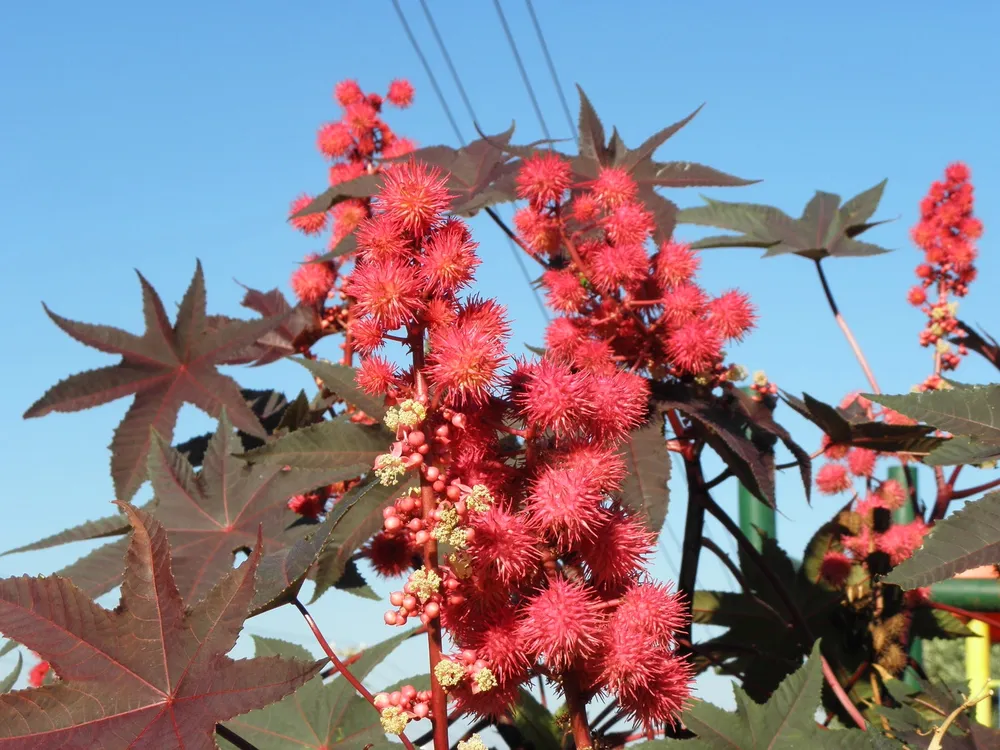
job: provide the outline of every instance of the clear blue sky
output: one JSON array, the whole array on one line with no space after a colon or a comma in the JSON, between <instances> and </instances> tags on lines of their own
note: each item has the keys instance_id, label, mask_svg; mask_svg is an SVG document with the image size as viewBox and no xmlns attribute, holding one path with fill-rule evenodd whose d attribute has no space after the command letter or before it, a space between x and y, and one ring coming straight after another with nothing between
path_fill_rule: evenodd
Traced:
<instances>
[{"instance_id":1,"label":"clear blue sky","mask_svg":"<svg viewBox=\"0 0 1000 750\"><path fill-rule=\"evenodd\" d=\"M387 0L358 3L177 2L165 4L40 2L7 4L0 13L0 225L3 229L0 310L7 354L0 375L0 469L5 478L0 548L8 549L110 511L107 443L128 402L22 423L20 414L50 385L68 374L113 361L66 338L42 313L41 300L70 318L140 330L139 267L171 307L181 296L199 257L205 265L211 312L239 314L240 282L263 289L286 282L297 260L315 247L284 224L288 202L301 191L323 189L327 175L313 142L316 127L339 114L330 96L335 81L355 76L366 90L384 91L389 79L405 75L418 89L414 108L390 113L392 127L422 144L456 143L438 102ZM994 51L1000 7L990 2L800 2L536 2L537 11L575 114L574 82L583 85L599 111L631 144L707 102L704 112L660 151L660 158L697 161L764 183L749 188L710 191L718 198L772 203L796 215L817 187L849 197L888 176L889 184L878 218L902 217L869 237L899 251L877 259L830 261L829 279L885 390L902 393L926 374L930 355L915 344L921 316L904 302L918 256L906 240L922 194L950 160L963 159L972 166L979 213L986 225L979 279L961 313L998 331L990 286L1000 273L991 245L1000 195L998 53ZM782 388L834 401L865 384L827 309L810 265L796 258L761 261L756 250L707 252L701 281L713 292L737 285L752 294L761 315L760 328L736 354L749 369L765 369ZM484 128L495 133L517 120L519 143L542 136L491 3L430 1L430 5ZM476 220L483 257L480 291L508 304L516 321L516 347L541 341L543 322L498 230ZM337 594L326 597L314 612L338 645L374 642L392 634L380 621L386 606ZM570 135L522 1L506 0L504 6L555 137ZM819 498L809 509L793 477L779 481L780 538L795 556L837 503ZM473 132L417 3L403 0L406 13L468 138ZM0 559L0 575L52 572L87 550L81 545ZM233 372L243 385L297 391L311 381L293 364ZM248 630L313 645L298 617L282 611L251 621ZM416 651L400 651L373 675L373 684L385 684L425 668ZM809 450L816 447L819 433L783 408L778 414ZM959 370L959 380L979 382L997 379L991 369L972 358ZM731 704L726 680L706 678L699 693L716 703ZM176 435L184 437L207 428L207 420L192 409L183 412ZM731 585L721 567L708 559L700 580L706 588ZM669 524L681 535L684 488L676 484ZM698 204L698 191L671 191L681 206ZM720 487L718 497L735 513L735 485ZM674 575L661 553L653 568L661 578ZM675 567L679 553L666 533L664 544ZM712 534L730 549L723 530Z\"/></svg>"}]
</instances>

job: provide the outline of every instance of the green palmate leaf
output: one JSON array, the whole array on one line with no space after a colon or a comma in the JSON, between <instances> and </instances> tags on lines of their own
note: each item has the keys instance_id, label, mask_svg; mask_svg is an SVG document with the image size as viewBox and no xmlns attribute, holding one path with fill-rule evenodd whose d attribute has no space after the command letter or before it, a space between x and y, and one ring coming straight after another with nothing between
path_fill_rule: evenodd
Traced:
<instances>
[{"instance_id":1,"label":"green palmate leaf","mask_svg":"<svg viewBox=\"0 0 1000 750\"><path fill-rule=\"evenodd\" d=\"M279 360L298 351L297 342L300 336L308 330L318 328L319 322L316 310L311 306L299 304L292 306L282 292L277 288L264 292L241 285L246 291L240 305L260 314L264 318L275 318L281 322L254 342L228 356L222 364L249 364L259 366ZM238 322L226 316L209 316L207 329L214 331L216 327Z\"/></svg>"},{"instance_id":2,"label":"green palmate leaf","mask_svg":"<svg viewBox=\"0 0 1000 750\"><path fill-rule=\"evenodd\" d=\"M98 520L85 522L79 525L29 544L6 551L2 555L38 550L78 541L90 540L112 536L118 536L127 533L131 528L128 518L124 513L120 512ZM143 507L147 511L151 509L151 504Z\"/></svg>"},{"instance_id":3,"label":"green palmate leaf","mask_svg":"<svg viewBox=\"0 0 1000 750\"><path fill-rule=\"evenodd\" d=\"M633 511L641 515L648 529L658 535L667 517L669 498L669 483L671 464L664 435L663 417L655 414L649 424L632 432L619 449L626 463L627 473L621 489L621 501Z\"/></svg>"},{"instance_id":4,"label":"green palmate leaf","mask_svg":"<svg viewBox=\"0 0 1000 750\"><path fill-rule=\"evenodd\" d=\"M926 586L979 566L1000 563L1000 492L993 492L976 501L967 503L961 508L936 524L924 541L923 546L888 575L886 581L908 589Z\"/></svg>"},{"instance_id":5,"label":"green palmate leaf","mask_svg":"<svg viewBox=\"0 0 1000 750\"><path fill-rule=\"evenodd\" d=\"M272 435L282 423L289 404L284 394L271 390L263 390L241 389L247 405L255 413L268 436ZM192 466L199 467L202 462L213 432L208 432L175 445L175 449L186 457ZM246 449L252 449L264 445L265 441L239 430L239 437Z\"/></svg>"},{"instance_id":6,"label":"green palmate leaf","mask_svg":"<svg viewBox=\"0 0 1000 750\"><path fill-rule=\"evenodd\" d=\"M516 726L525 740L536 750L562 750L561 733L558 729L553 715L527 690L521 689L519 693L519 700L513 711L513 719Z\"/></svg>"},{"instance_id":7,"label":"green palmate leaf","mask_svg":"<svg viewBox=\"0 0 1000 750\"><path fill-rule=\"evenodd\" d=\"M10 691L16 683L21 673L23 665L23 657L21 653L17 653L17 662L11 672L0 680L0 695Z\"/></svg>"},{"instance_id":8,"label":"green palmate leaf","mask_svg":"<svg viewBox=\"0 0 1000 750\"><path fill-rule=\"evenodd\" d=\"M655 224L654 239L659 243L671 237L675 225L676 205L656 192L655 188L679 188L697 186L726 187L754 184L757 180L746 180L697 163L679 161L659 162L653 159L655 151L694 118L701 106L686 117L650 136L636 149L629 149L615 129L608 139L603 124L585 93L578 87L580 98L580 112L578 120L578 156L564 156L573 168L575 183L585 183L596 178L602 168L617 167L628 171L639 187L637 198L653 215ZM510 150L525 158L540 148L511 148Z\"/></svg>"},{"instance_id":9,"label":"green palmate leaf","mask_svg":"<svg viewBox=\"0 0 1000 750\"><path fill-rule=\"evenodd\" d=\"M957 639L971 637L975 635L961 620L952 613L926 607L919 607L914 609L911 625L911 638L932 639Z\"/></svg>"},{"instance_id":10,"label":"green palmate leaf","mask_svg":"<svg viewBox=\"0 0 1000 750\"><path fill-rule=\"evenodd\" d=\"M149 470L155 496L151 510L168 535L174 551L172 564L176 583L185 602L198 602L233 565L236 555L252 548L259 529L264 531L263 554L259 567L253 608L255 612L275 600L302 579L321 549L323 540L314 540L324 527L294 523L300 517L286 507L289 497L362 474L364 466L312 471L295 469L287 471L274 464L248 464L232 455L242 449L224 410L217 431L208 445L202 470L196 473L186 458L155 435L149 458ZM92 597L101 596L121 581L121 556L127 540L122 539L98 549L62 571ZM80 539L79 526L58 536Z\"/></svg>"},{"instance_id":11,"label":"green palmate leaf","mask_svg":"<svg viewBox=\"0 0 1000 750\"><path fill-rule=\"evenodd\" d=\"M932 465L976 464L984 462L1000 454L1000 385L964 386L950 389L894 396L881 395L865 396L912 419L924 422L933 427L960 436L958 440L949 441L932 451L927 462Z\"/></svg>"},{"instance_id":12,"label":"green palmate leaf","mask_svg":"<svg viewBox=\"0 0 1000 750\"><path fill-rule=\"evenodd\" d=\"M954 336L950 339L952 343L963 344L969 349L978 353L1000 370L1000 343L986 331L981 329L982 333L975 331L972 326L959 319L959 329L966 334L962 337Z\"/></svg>"},{"instance_id":13,"label":"green palmate leaf","mask_svg":"<svg viewBox=\"0 0 1000 750\"><path fill-rule=\"evenodd\" d=\"M926 465L935 466L981 465L1000 458L1000 446L981 443L962 437L954 437L933 449L923 460Z\"/></svg>"},{"instance_id":14,"label":"green palmate leaf","mask_svg":"<svg viewBox=\"0 0 1000 750\"><path fill-rule=\"evenodd\" d=\"M340 590L353 594L362 598L377 601L382 599L367 583L358 568L357 564L353 559L349 559L345 570L340 579L336 582L335 587Z\"/></svg>"},{"instance_id":15,"label":"green palmate leaf","mask_svg":"<svg viewBox=\"0 0 1000 750\"><path fill-rule=\"evenodd\" d=\"M395 436L381 426L370 427L352 423L348 415L341 415L333 419L300 429L262 447L242 454L241 459L263 464L277 464L306 469L319 469L348 468L357 469L355 476L370 469L377 456L387 452Z\"/></svg>"},{"instance_id":16,"label":"green palmate leaf","mask_svg":"<svg viewBox=\"0 0 1000 750\"><path fill-rule=\"evenodd\" d=\"M302 358L293 358L293 360L304 367L323 383L326 389L336 394L348 403L357 407L374 419L380 421L384 418L386 411L383 398L376 398L364 392L357 384L355 378L357 372L355 368L318 360L310 360Z\"/></svg>"},{"instance_id":17,"label":"green palmate leaf","mask_svg":"<svg viewBox=\"0 0 1000 750\"><path fill-rule=\"evenodd\" d=\"M353 687L341 676L326 684L317 676L280 702L229 721L224 724L245 739L263 750L274 747L290 750L294 748L360 750L370 743L379 748L394 747L386 740L376 710L357 695ZM368 648L349 669L361 681L400 644L415 633L411 630ZM299 661L311 658L309 652L300 646L279 640L254 636L255 650L257 658L280 658ZM220 740L222 748L233 748L230 743Z\"/></svg>"},{"instance_id":18,"label":"green palmate leaf","mask_svg":"<svg viewBox=\"0 0 1000 750\"><path fill-rule=\"evenodd\" d=\"M151 516L123 504L134 528L127 553L121 603L114 611L104 610L66 579L21 577L0 580L0 628L48 661L61 680L52 685L0 695L0 747L13 749L78 748L213 748L216 723L278 701L317 674L324 662L290 660L278 657L235 661L225 656L234 646L250 607L262 545L259 535L246 563L229 571L203 601L186 609L172 577L167 533Z\"/></svg>"},{"instance_id":19,"label":"green palmate leaf","mask_svg":"<svg viewBox=\"0 0 1000 750\"><path fill-rule=\"evenodd\" d=\"M319 256L313 260L306 262L316 263L325 262L356 252L358 248L356 234L352 232L339 241L335 247L326 253Z\"/></svg>"},{"instance_id":20,"label":"green palmate leaf","mask_svg":"<svg viewBox=\"0 0 1000 750\"><path fill-rule=\"evenodd\" d=\"M581 87L576 85L580 99L580 107L578 119L578 147L581 156L594 160L602 164L607 164L609 154L606 145L606 139L604 127L592 104Z\"/></svg>"},{"instance_id":21,"label":"green palmate leaf","mask_svg":"<svg viewBox=\"0 0 1000 750\"><path fill-rule=\"evenodd\" d=\"M332 586L343 579L350 560L354 553L383 526L383 510L408 491L413 484L405 481L398 485L387 487L376 481L371 481L366 484L355 487L336 505L330 516L340 514L345 519L332 527L324 538L324 544L318 558L314 576L316 586L312 601L316 600Z\"/></svg>"},{"instance_id":22,"label":"green palmate leaf","mask_svg":"<svg viewBox=\"0 0 1000 750\"><path fill-rule=\"evenodd\" d=\"M896 425L878 421L868 421L867 417L858 413L853 408L847 410L834 407L806 394L800 399L782 391L781 398L797 412L817 425L835 443L885 452L903 452L918 456L927 456L946 443L946 439L930 436L933 427L921 425Z\"/></svg>"},{"instance_id":23,"label":"green palmate leaf","mask_svg":"<svg viewBox=\"0 0 1000 750\"><path fill-rule=\"evenodd\" d=\"M735 401L724 401L716 397L704 394L686 386L653 383L653 398L661 409L675 409L693 420L695 429L730 468L743 485L760 500L775 508L774 483L774 456L770 446L764 446L747 435L753 428L745 413Z\"/></svg>"},{"instance_id":24,"label":"green palmate leaf","mask_svg":"<svg viewBox=\"0 0 1000 750\"><path fill-rule=\"evenodd\" d=\"M815 720L823 679L819 646L817 641L806 664L785 679L764 705L756 704L739 686L733 685L737 708L735 713L728 713L708 703L699 702L682 716L683 723L698 736L693 740L648 742L643 745L651 750L658 747L697 750L853 750L868 750L871 746L870 738L858 730L825 730Z\"/></svg>"},{"instance_id":25,"label":"green palmate leaf","mask_svg":"<svg viewBox=\"0 0 1000 750\"><path fill-rule=\"evenodd\" d=\"M216 367L275 329L283 320L282 315L251 321L232 321L212 327L208 322L203 271L199 262L195 275L181 303L175 323L171 325L159 295L140 273L146 330L141 337L118 329L72 321L45 310L58 327L80 342L106 353L122 355L121 363L74 375L53 386L25 412L25 418L38 417L54 412L68 412L86 409L134 394L135 398L111 442L111 467L117 498L129 500L145 479L152 427L165 439L170 440L181 405L189 402L216 418L225 407L236 427L263 440L267 434L244 398L236 382L218 372Z\"/></svg>"},{"instance_id":26,"label":"green palmate leaf","mask_svg":"<svg viewBox=\"0 0 1000 750\"><path fill-rule=\"evenodd\" d=\"M870 256L890 251L884 248L853 239L883 221L870 222L884 191L884 181L840 205L839 195L817 191L805 208L801 217L797 220L775 207L757 204L724 202L703 197L707 205L681 210L676 218L679 223L708 226L740 233L734 236L721 236L705 238L692 243L692 247L703 249L730 247L766 248L765 258L789 253L816 260L828 257Z\"/></svg>"}]
</instances>

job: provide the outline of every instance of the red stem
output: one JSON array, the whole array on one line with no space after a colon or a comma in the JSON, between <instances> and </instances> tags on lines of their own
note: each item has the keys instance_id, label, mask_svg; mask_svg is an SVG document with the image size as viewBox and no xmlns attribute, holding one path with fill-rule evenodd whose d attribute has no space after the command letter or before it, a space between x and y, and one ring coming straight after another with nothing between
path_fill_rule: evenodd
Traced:
<instances>
[{"instance_id":1,"label":"red stem","mask_svg":"<svg viewBox=\"0 0 1000 750\"><path fill-rule=\"evenodd\" d=\"M588 750L593 747L586 711L586 703L581 696L575 675L571 673L564 676L563 683L563 690L566 700L566 706L569 714L571 731L574 739L575 745L578 750Z\"/></svg>"},{"instance_id":2,"label":"red stem","mask_svg":"<svg viewBox=\"0 0 1000 750\"><path fill-rule=\"evenodd\" d=\"M841 704L862 731L866 730L867 726L864 718L849 697L840 683L825 657L821 656L823 673L827 682L831 688Z\"/></svg>"},{"instance_id":3,"label":"red stem","mask_svg":"<svg viewBox=\"0 0 1000 750\"><path fill-rule=\"evenodd\" d=\"M1000 478L974 487L952 492L950 499L953 500L963 499L998 486L1000 486Z\"/></svg>"},{"instance_id":4,"label":"red stem","mask_svg":"<svg viewBox=\"0 0 1000 750\"><path fill-rule=\"evenodd\" d=\"M350 671L346 665L341 661L327 641L314 620L306 608L299 600L295 599L293 603L302 615L320 646L339 672L372 706L380 716L381 712L375 705L374 696ZM416 750L404 733L399 735L402 743L407 750Z\"/></svg>"},{"instance_id":5,"label":"red stem","mask_svg":"<svg viewBox=\"0 0 1000 750\"><path fill-rule=\"evenodd\" d=\"M434 750L449 750L450 745L448 733L447 708L447 694L437 678L435 670L442 657L443 638L440 619L433 619L428 623L427 630L432 695L431 704L432 721L434 730ZM428 386L422 371L424 366L423 331L413 335L410 341L414 366L416 393L418 399L426 399L428 395ZM436 510L437 502L432 484L422 472L420 484L422 511L425 522L430 522L432 514ZM438 573L438 553L437 540L431 536L424 545L423 554L423 563L427 570Z\"/></svg>"}]
</instances>

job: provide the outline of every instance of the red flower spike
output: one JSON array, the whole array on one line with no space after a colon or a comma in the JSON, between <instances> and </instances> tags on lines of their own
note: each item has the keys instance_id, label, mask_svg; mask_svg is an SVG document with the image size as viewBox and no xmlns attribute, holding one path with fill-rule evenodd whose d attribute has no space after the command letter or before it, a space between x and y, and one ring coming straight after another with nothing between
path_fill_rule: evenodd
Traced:
<instances>
[{"instance_id":1,"label":"red flower spike","mask_svg":"<svg viewBox=\"0 0 1000 750\"><path fill-rule=\"evenodd\" d=\"M391 82L386 97L389 102L395 106L401 108L407 108L412 104L414 96L414 88L410 82L404 79L396 79Z\"/></svg>"},{"instance_id":2,"label":"red flower spike","mask_svg":"<svg viewBox=\"0 0 1000 750\"><path fill-rule=\"evenodd\" d=\"M709 314L712 324L724 340L741 340L754 327L757 316L748 295L732 289L709 303Z\"/></svg>"},{"instance_id":3,"label":"red flower spike","mask_svg":"<svg viewBox=\"0 0 1000 750\"><path fill-rule=\"evenodd\" d=\"M320 256L314 254L306 255L305 262L298 267L291 276L290 284L297 299L301 302L308 305L316 305L327 299L328 294L336 282L336 273L329 264L311 262Z\"/></svg>"},{"instance_id":4,"label":"red flower spike","mask_svg":"<svg viewBox=\"0 0 1000 750\"><path fill-rule=\"evenodd\" d=\"M547 151L536 153L523 161L516 179L518 197L529 200L535 207L551 203L560 203L563 196L572 183L572 169L570 164L557 154Z\"/></svg>"},{"instance_id":5,"label":"red flower spike","mask_svg":"<svg viewBox=\"0 0 1000 750\"><path fill-rule=\"evenodd\" d=\"M371 356L384 345L384 337L387 329L370 317L358 318L351 321L349 328L353 348L364 357Z\"/></svg>"},{"instance_id":6,"label":"red flower spike","mask_svg":"<svg viewBox=\"0 0 1000 750\"><path fill-rule=\"evenodd\" d=\"M558 312L567 313L573 313L580 312L590 296L587 290L581 282L576 273L569 270L547 270L542 277L542 283L547 292L547 302L550 307Z\"/></svg>"},{"instance_id":7,"label":"red flower spike","mask_svg":"<svg viewBox=\"0 0 1000 750\"><path fill-rule=\"evenodd\" d=\"M835 587L840 587L845 583L850 573L853 566L853 561L841 552L831 551L826 553L821 563L820 570L821 577Z\"/></svg>"},{"instance_id":8,"label":"red flower spike","mask_svg":"<svg viewBox=\"0 0 1000 750\"><path fill-rule=\"evenodd\" d=\"M423 235L442 218L443 213L450 207L453 197L447 187L447 180L439 170L414 161L395 163L392 169L384 172L382 189L376 199L381 209L403 229L417 236Z\"/></svg>"},{"instance_id":9,"label":"red flower spike","mask_svg":"<svg viewBox=\"0 0 1000 750\"><path fill-rule=\"evenodd\" d=\"M700 267L700 257L691 250L689 245L671 241L663 244L655 259L654 265L656 276L665 288L670 288L691 282Z\"/></svg>"},{"instance_id":10,"label":"red flower spike","mask_svg":"<svg viewBox=\"0 0 1000 750\"><path fill-rule=\"evenodd\" d=\"M851 487L851 480L846 467L844 465L835 463L827 463L816 473L815 482L817 487L822 494L833 495L838 494L847 490Z\"/></svg>"},{"instance_id":11,"label":"red flower spike","mask_svg":"<svg viewBox=\"0 0 1000 750\"><path fill-rule=\"evenodd\" d=\"M648 532L641 522L623 509L601 509L600 518L596 526L594 536L586 539L580 546L580 552L591 573L592 580L602 587L614 590L626 585L643 569L654 548L654 536Z\"/></svg>"},{"instance_id":12,"label":"red flower spike","mask_svg":"<svg viewBox=\"0 0 1000 750\"><path fill-rule=\"evenodd\" d=\"M355 298L355 309L358 314L369 316L386 331L392 331L416 319L424 307L424 285L416 269L399 259L392 258L358 265L350 277L350 294Z\"/></svg>"},{"instance_id":13,"label":"red flower spike","mask_svg":"<svg viewBox=\"0 0 1000 750\"><path fill-rule=\"evenodd\" d=\"M616 694L620 706L628 714L647 726L668 724L674 726L687 706L691 696L690 688L694 675L694 669L687 659L662 649L650 649L644 657L642 670L636 670L630 677L622 674L617 684Z\"/></svg>"},{"instance_id":14,"label":"red flower spike","mask_svg":"<svg viewBox=\"0 0 1000 750\"><path fill-rule=\"evenodd\" d=\"M523 389L513 394L513 399L522 409L527 422L543 430L551 430L559 437L578 430L594 415L594 406L588 393L588 378L584 375L572 372L568 367L546 358L532 364L524 369Z\"/></svg>"},{"instance_id":15,"label":"red flower spike","mask_svg":"<svg viewBox=\"0 0 1000 750\"><path fill-rule=\"evenodd\" d=\"M326 212L321 212L288 219L293 227L307 235L314 235L323 231L327 224L328 218ZM303 193L290 204L289 215L291 217L296 213L307 207L312 202L313 197Z\"/></svg>"},{"instance_id":16,"label":"red flower spike","mask_svg":"<svg viewBox=\"0 0 1000 750\"><path fill-rule=\"evenodd\" d=\"M517 632L523 648L542 659L546 667L557 673L569 670L575 661L595 653L599 646L603 620L599 602L584 586L561 579L550 580L548 587L528 600L524 605L522 618L518 625Z\"/></svg>"},{"instance_id":17,"label":"red flower spike","mask_svg":"<svg viewBox=\"0 0 1000 750\"><path fill-rule=\"evenodd\" d=\"M621 597L620 603L612 618L611 629L632 633L648 642L671 643L675 633L683 627L687 620L682 594L672 591L669 584L641 583L635 585Z\"/></svg>"},{"instance_id":18,"label":"red flower spike","mask_svg":"<svg viewBox=\"0 0 1000 750\"><path fill-rule=\"evenodd\" d=\"M390 535L383 532L379 532L369 540L360 553L367 558L378 575L384 578L394 578L412 571L415 557L419 557L420 550L413 547L407 537L401 534Z\"/></svg>"},{"instance_id":19,"label":"red flower spike","mask_svg":"<svg viewBox=\"0 0 1000 750\"><path fill-rule=\"evenodd\" d=\"M641 244L627 245L610 245L604 244L596 251L590 262L591 267L590 278L599 291L606 294L612 293L621 287L632 290L646 277L648 270L648 258L644 248Z\"/></svg>"},{"instance_id":20,"label":"red flower spike","mask_svg":"<svg viewBox=\"0 0 1000 750\"><path fill-rule=\"evenodd\" d=\"M317 134L317 146L320 152L328 158L333 159L343 156L354 145L354 140L349 129L343 123L329 123L321 127Z\"/></svg>"},{"instance_id":21,"label":"red flower spike","mask_svg":"<svg viewBox=\"0 0 1000 750\"><path fill-rule=\"evenodd\" d=\"M597 179L591 185L591 190L594 197L605 210L612 210L625 203L633 201L638 192L638 187L635 181L623 167L601 168Z\"/></svg>"},{"instance_id":22,"label":"red flower spike","mask_svg":"<svg viewBox=\"0 0 1000 750\"><path fill-rule=\"evenodd\" d=\"M352 80L344 80L335 85L335 98L342 107L347 107L363 100L365 96L356 81Z\"/></svg>"},{"instance_id":23,"label":"red flower spike","mask_svg":"<svg viewBox=\"0 0 1000 750\"><path fill-rule=\"evenodd\" d=\"M612 374L591 376L586 380L594 409L589 419L590 426L597 438L610 442L617 442L627 437L630 432L640 426L646 418L650 393L648 383L645 378L623 370L615 370Z\"/></svg>"},{"instance_id":24,"label":"red flower spike","mask_svg":"<svg viewBox=\"0 0 1000 750\"><path fill-rule=\"evenodd\" d=\"M478 243L472 241L470 232L463 222L456 220L451 220L435 231L424 245L424 256L422 260L421 273L429 289L438 292L453 293L466 286L472 281L475 269L481 262L476 254Z\"/></svg>"},{"instance_id":25,"label":"red flower spike","mask_svg":"<svg viewBox=\"0 0 1000 750\"><path fill-rule=\"evenodd\" d=\"M526 505L529 521L535 528L548 532L564 548L575 548L585 540L593 540L602 521L602 511L601 504L603 497L600 486L592 474L571 466L556 464L545 468L533 483Z\"/></svg>"},{"instance_id":26,"label":"red flower spike","mask_svg":"<svg viewBox=\"0 0 1000 750\"><path fill-rule=\"evenodd\" d=\"M652 215L641 203L626 203L617 207L603 222L604 229L609 240L616 245L642 245L649 237L656 226Z\"/></svg>"},{"instance_id":27,"label":"red flower spike","mask_svg":"<svg viewBox=\"0 0 1000 750\"><path fill-rule=\"evenodd\" d=\"M520 583L537 573L541 557L536 545L538 540L530 530L523 516L513 514L493 505L489 510L474 517L470 525L474 533L468 549L476 568L482 575L496 579L506 586Z\"/></svg>"},{"instance_id":28,"label":"red flower spike","mask_svg":"<svg viewBox=\"0 0 1000 750\"><path fill-rule=\"evenodd\" d=\"M505 343L509 335L509 328L500 306L471 300L451 325L435 327L430 338L430 351L426 371L436 385L448 391L451 403L460 404L470 403L481 404L488 400L491 389L498 384L500 370L507 359Z\"/></svg>"},{"instance_id":29,"label":"red flower spike","mask_svg":"<svg viewBox=\"0 0 1000 750\"><path fill-rule=\"evenodd\" d=\"M386 359L377 355L371 355L363 358L356 373L355 379L358 386L365 392L374 396L381 396L386 394L388 390L399 384L399 377L395 366Z\"/></svg>"},{"instance_id":30,"label":"red flower spike","mask_svg":"<svg viewBox=\"0 0 1000 750\"><path fill-rule=\"evenodd\" d=\"M721 358L722 341L715 327L705 320L696 319L682 325L671 334L667 341L667 351L673 365L681 372L694 375L702 374L712 369Z\"/></svg>"},{"instance_id":31,"label":"red flower spike","mask_svg":"<svg viewBox=\"0 0 1000 750\"><path fill-rule=\"evenodd\" d=\"M877 457L877 452L862 448L852 448L847 455L847 464L851 474L858 477L871 477L874 471Z\"/></svg>"}]
</instances>

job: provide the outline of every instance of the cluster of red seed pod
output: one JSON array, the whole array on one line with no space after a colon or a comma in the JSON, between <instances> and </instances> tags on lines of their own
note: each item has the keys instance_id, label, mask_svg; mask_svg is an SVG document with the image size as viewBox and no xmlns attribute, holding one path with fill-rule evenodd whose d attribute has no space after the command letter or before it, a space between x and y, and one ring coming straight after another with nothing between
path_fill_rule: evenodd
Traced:
<instances>
[{"instance_id":1,"label":"cluster of red seed pod","mask_svg":"<svg viewBox=\"0 0 1000 750\"><path fill-rule=\"evenodd\" d=\"M701 258L686 244L666 240L652 256L645 250L656 229L653 215L640 200L638 184L623 167L602 167L594 180L575 183L571 164L558 155L545 151L525 160L517 178L518 194L529 203L514 215L520 244L548 267L541 279L550 306L562 315L550 324L545 340L550 352L566 361L584 364L610 357L630 367L651 373L654 377L675 376L713 385L727 380L736 371L724 363L726 343L741 340L753 326L757 317L748 296L734 289L712 298L695 280Z\"/></svg>"},{"instance_id":2,"label":"cluster of red seed pod","mask_svg":"<svg viewBox=\"0 0 1000 750\"><path fill-rule=\"evenodd\" d=\"M961 339L967 336L957 320L958 299L965 296L977 273L975 262L977 255L976 242L982 234L983 228L981 221L973 215L973 188L968 167L961 163L953 163L946 168L944 181L935 181L920 206L921 219L911 232L913 241L924 252L924 262L917 266L916 273L921 282L909 290L908 301L926 315L926 325L919 335L920 346L935 348L935 371L917 388L922 391L939 389L945 385L940 372L954 370L968 351ZM956 338L958 343L953 348L952 343Z\"/></svg>"}]
</instances>

